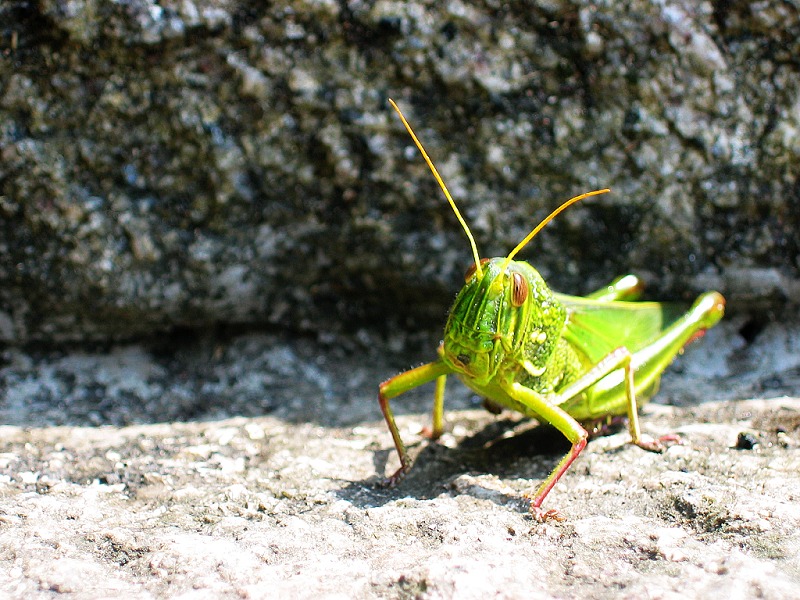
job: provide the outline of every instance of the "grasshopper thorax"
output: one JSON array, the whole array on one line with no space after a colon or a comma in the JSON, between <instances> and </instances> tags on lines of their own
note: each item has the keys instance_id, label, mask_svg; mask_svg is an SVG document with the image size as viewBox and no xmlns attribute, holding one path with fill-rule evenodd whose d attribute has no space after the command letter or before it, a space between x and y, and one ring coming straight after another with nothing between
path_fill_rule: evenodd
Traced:
<instances>
[{"instance_id":1,"label":"grasshopper thorax","mask_svg":"<svg viewBox=\"0 0 800 600\"><path fill-rule=\"evenodd\" d=\"M477 385L486 384L501 371L510 373L523 367L533 374L544 368L566 319L565 309L556 299L537 271L526 262L496 258L481 260L481 270L472 268L468 270L466 283L455 299L445 328L441 354L443 360L454 370Z\"/></svg>"}]
</instances>

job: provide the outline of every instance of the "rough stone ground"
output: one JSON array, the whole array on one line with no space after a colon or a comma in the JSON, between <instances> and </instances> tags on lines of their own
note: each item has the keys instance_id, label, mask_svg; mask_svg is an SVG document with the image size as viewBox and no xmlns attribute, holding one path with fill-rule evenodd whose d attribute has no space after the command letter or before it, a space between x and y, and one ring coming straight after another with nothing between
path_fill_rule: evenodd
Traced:
<instances>
[{"instance_id":1,"label":"rough stone ground","mask_svg":"<svg viewBox=\"0 0 800 600\"><path fill-rule=\"evenodd\" d=\"M448 432L439 445L424 443L418 432L429 420L430 388L396 403L402 433L418 455L415 469L397 489L385 490L375 483L398 464L374 397L377 381L408 364L408 355L376 357L366 333L362 348L319 351L319 345L259 334L216 341L203 364L196 350L167 353L143 346L35 356L6 351L3 372L5 427L0 428L0 589L7 598L101 597L530 598L567 597L620 598L796 597L800 578L800 398L782 395L798 389L797 330L771 326L745 345L736 323L724 323L688 350L666 377L658 399L686 406L649 405L643 410L642 426L652 436L676 431L685 442L658 456L627 445L625 431L594 440L547 500L566 514L566 522L534 523L521 496L547 474L566 447L557 434L505 412L498 418L475 408L477 400L456 383L448 387ZM757 443L751 450L735 448L743 431ZM152 422L159 409L171 407L162 423ZM271 400L255 406L251 400L259 394Z\"/></svg>"}]
</instances>

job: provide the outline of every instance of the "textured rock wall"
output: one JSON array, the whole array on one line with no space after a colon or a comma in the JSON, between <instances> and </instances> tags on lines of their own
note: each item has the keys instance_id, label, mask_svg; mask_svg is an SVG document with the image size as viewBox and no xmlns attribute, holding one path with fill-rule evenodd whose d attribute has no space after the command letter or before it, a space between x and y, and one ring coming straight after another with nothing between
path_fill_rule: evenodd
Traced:
<instances>
[{"instance_id":1,"label":"textured rock wall","mask_svg":"<svg viewBox=\"0 0 800 600\"><path fill-rule=\"evenodd\" d=\"M524 253L562 291L583 292L629 269L647 277L654 294L677 299L714 286L728 296L731 313L778 314L798 293L800 114L800 19L793 3L597 2L462 3L302 1L272 5L242 1L9 1L0 8L0 338L12 342L131 338L177 327L204 328L214 323L267 324L295 330L328 331L357 326L438 326L471 258L463 233L386 101L393 96L406 110L470 222L483 255L505 254L550 209L574 193L609 185L615 192L572 209L546 230Z\"/></svg>"}]
</instances>

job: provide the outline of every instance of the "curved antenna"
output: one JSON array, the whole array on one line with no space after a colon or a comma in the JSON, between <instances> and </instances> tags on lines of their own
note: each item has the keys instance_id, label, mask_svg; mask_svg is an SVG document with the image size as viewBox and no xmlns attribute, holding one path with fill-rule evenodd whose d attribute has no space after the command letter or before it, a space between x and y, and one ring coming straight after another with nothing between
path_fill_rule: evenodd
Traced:
<instances>
[{"instance_id":1,"label":"curved antenna","mask_svg":"<svg viewBox=\"0 0 800 600\"><path fill-rule=\"evenodd\" d=\"M431 160L398 106L392 99L387 100L398 114L402 122L415 143L445 195L457 218L461 224L469 240L475 262L477 276L480 280L483 276L482 270L480 264L480 259L475 241L467 225L432 161Z\"/></svg>"},{"instance_id":2,"label":"curved antenna","mask_svg":"<svg viewBox=\"0 0 800 600\"><path fill-rule=\"evenodd\" d=\"M529 243L538 232L559 214L571 205L589 197L610 192L610 189L606 188L581 194L566 201L553 211L534 228L509 254L501 265L500 273L504 273L514 256L528 243Z\"/></svg>"}]
</instances>

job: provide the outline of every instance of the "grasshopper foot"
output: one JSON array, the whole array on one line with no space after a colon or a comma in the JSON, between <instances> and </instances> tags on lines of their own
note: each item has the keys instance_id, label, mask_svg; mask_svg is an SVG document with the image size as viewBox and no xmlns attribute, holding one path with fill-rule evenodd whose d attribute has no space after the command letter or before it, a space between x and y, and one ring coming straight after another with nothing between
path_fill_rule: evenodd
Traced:
<instances>
[{"instance_id":1,"label":"grasshopper foot","mask_svg":"<svg viewBox=\"0 0 800 600\"><path fill-rule=\"evenodd\" d=\"M410 469L411 465L412 464L408 463L400 467L394 474L389 477L383 479L380 483L380 487L387 488L392 488L399 484L403 480Z\"/></svg>"},{"instance_id":2,"label":"grasshopper foot","mask_svg":"<svg viewBox=\"0 0 800 600\"><path fill-rule=\"evenodd\" d=\"M561 512L556 509L552 509L544 510L540 507L531 506L530 511L532 518L539 523L544 523L549 520L553 520L559 522L563 522L567 519Z\"/></svg>"},{"instance_id":3,"label":"grasshopper foot","mask_svg":"<svg viewBox=\"0 0 800 600\"><path fill-rule=\"evenodd\" d=\"M533 519L539 523L544 523L549 520L553 520L559 522L563 522L567 519L561 512L556 509L550 509L546 510L542 509L540 505L542 498L537 499L534 494L527 493L522 496L526 499L530 501L529 511Z\"/></svg>"},{"instance_id":4,"label":"grasshopper foot","mask_svg":"<svg viewBox=\"0 0 800 600\"><path fill-rule=\"evenodd\" d=\"M443 433L443 429L438 431L436 429L426 426L424 426L421 432L421 436L425 437L431 441L436 441L440 438Z\"/></svg>"},{"instance_id":5,"label":"grasshopper foot","mask_svg":"<svg viewBox=\"0 0 800 600\"><path fill-rule=\"evenodd\" d=\"M656 438L644 437L634 442L638 447L651 452L662 453L671 445L675 444L679 445L682 443L680 437L675 434L669 434Z\"/></svg>"}]
</instances>

